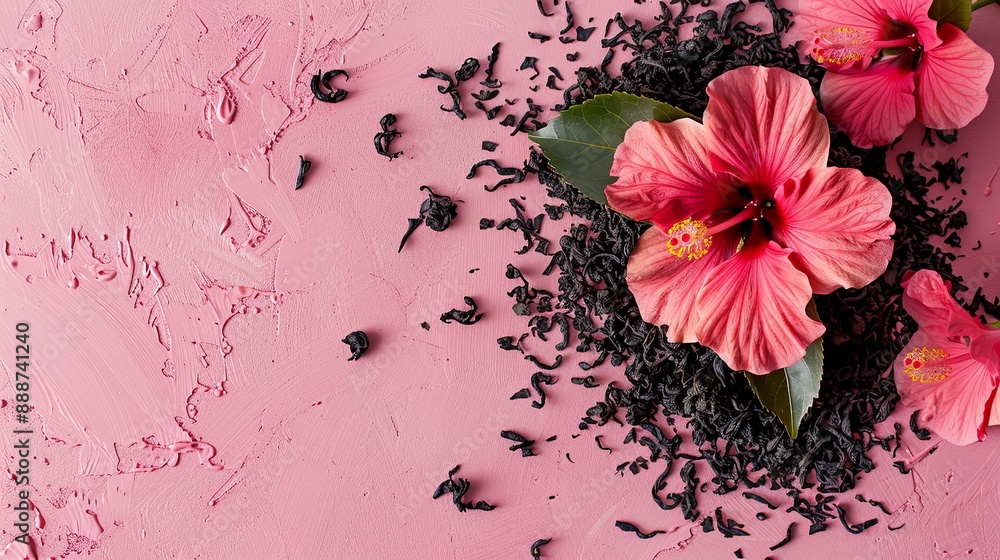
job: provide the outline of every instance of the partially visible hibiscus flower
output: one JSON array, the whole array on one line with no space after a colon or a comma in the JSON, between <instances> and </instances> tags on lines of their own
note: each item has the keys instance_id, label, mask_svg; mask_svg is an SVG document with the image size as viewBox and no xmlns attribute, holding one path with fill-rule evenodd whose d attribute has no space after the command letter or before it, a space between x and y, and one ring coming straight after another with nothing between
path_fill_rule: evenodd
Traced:
<instances>
[{"instance_id":1,"label":"partially visible hibiscus flower","mask_svg":"<svg viewBox=\"0 0 1000 560\"><path fill-rule=\"evenodd\" d=\"M956 444L964 445L985 439L986 426L1000 423L995 401L1000 380L1000 329L981 324L951 298L949 285L935 271L921 270L904 277L903 307L916 321L919 328L895 362L894 368L896 385L903 404L918 409L920 422L945 439Z\"/></svg>"},{"instance_id":2,"label":"partially visible hibiscus flower","mask_svg":"<svg viewBox=\"0 0 1000 560\"><path fill-rule=\"evenodd\" d=\"M796 20L804 29L802 48L828 70L820 86L820 97L825 113L836 126L846 132L854 144L862 148L889 144L904 132L908 124L915 119L923 125L935 129L962 128L983 111L988 99L986 89L994 68L993 56L973 42L961 29L949 23L939 24L927 15L934 0L805 0Z\"/></svg>"},{"instance_id":3,"label":"partially visible hibiscus flower","mask_svg":"<svg viewBox=\"0 0 1000 560\"><path fill-rule=\"evenodd\" d=\"M826 167L830 141L827 121L819 112L807 80L778 68L744 67L727 72L710 83L703 125L687 118L668 123L642 121L631 126L616 152L611 173L619 179L605 190L610 207L636 220L652 222L628 260L626 279L645 321L666 326L670 342L698 342L715 350L732 368L762 375L793 364L804 356L806 347L824 333L824 326L808 316L805 309L813 293L827 294L841 287L862 287L883 274L892 252L891 196L885 186L857 170Z\"/></svg>"}]
</instances>

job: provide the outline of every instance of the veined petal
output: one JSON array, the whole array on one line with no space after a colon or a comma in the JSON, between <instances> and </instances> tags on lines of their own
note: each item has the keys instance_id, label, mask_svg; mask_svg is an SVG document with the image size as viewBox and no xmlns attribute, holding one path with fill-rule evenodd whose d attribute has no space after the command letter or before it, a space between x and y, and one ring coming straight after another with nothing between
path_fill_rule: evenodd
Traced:
<instances>
[{"instance_id":1,"label":"veined petal","mask_svg":"<svg viewBox=\"0 0 1000 560\"><path fill-rule=\"evenodd\" d=\"M890 238L896 228L889 215L892 203L891 194L880 181L865 176L856 169L820 168L808 171L802 179L793 179L776 192L772 238L782 246L794 250L791 261L809 277L813 293L827 294L841 287L854 288L865 286L880 276L885 270L892 254L893 243Z\"/></svg>"},{"instance_id":2,"label":"veined petal","mask_svg":"<svg viewBox=\"0 0 1000 560\"><path fill-rule=\"evenodd\" d=\"M901 284L904 289L902 302L905 310L916 321L920 328L936 339L949 339L958 340L969 336L974 346L979 347L978 339L983 336L987 327L981 324L954 300L950 293L950 288L936 271L921 269L904 279Z\"/></svg>"},{"instance_id":3,"label":"veined petal","mask_svg":"<svg viewBox=\"0 0 1000 560\"><path fill-rule=\"evenodd\" d=\"M877 62L864 71L840 74L828 71L820 85L820 97L826 114L834 125L846 132L852 143L862 148L889 144L904 132L907 126L916 117L915 83L914 74L905 70L905 62L909 55L902 55L895 60Z\"/></svg>"},{"instance_id":4,"label":"veined petal","mask_svg":"<svg viewBox=\"0 0 1000 560\"><path fill-rule=\"evenodd\" d=\"M985 430L993 410L998 378L985 364L973 358L964 344L939 338L933 333L920 329L894 363L895 382L903 404L919 410L919 422L953 444L964 445L985 439ZM932 370L930 376L921 370Z\"/></svg>"},{"instance_id":5,"label":"veined petal","mask_svg":"<svg viewBox=\"0 0 1000 560\"><path fill-rule=\"evenodd\" d=\"M851 65L865 67L878 50L865 48L866 44L883 38L883 29L890 22L886 11L870 0L804 0L796 14L796 27L801 26L799 49L801 54L811 56L822 64L840 67Z\"/></svg>"},{"instance_id":6,"label":"veined petal","mask_svg":"<svg viewBox=\"0 0 1000 560\"><path fill-rule=\"evenodd\" d=\"M934 0L878 0L882 7L891 19L909 26L915 29L919 43L925 51L935 48L941 43L937 33L938 23L930 18L929 11Z\"/></svg>"},{"instance_id":7,"label":"veined petal","mask_svg":"<svg viewBox=\"0 0 1000 560\"><path fill-rule=\"evenodd\" d=\"M983 112L988 100L987 87L994 68L994 61L990 53L975 44L963 31L951 24L945 24L937 31L943 42L937 48L925 51L916 71L917 120L928 128L943 129L961 128Z\"/></svg>"},{"instance_id":8,"label":"veined petal","mask_svg":"<svg viewBox=\"0 0 1000 560\"><path fill-rule=\"evenodd\" d=\"M745 182L753 189L760 189L768 194L789 179L803 175L808 169L825 166L828 159L830 140L826 119L817 111L815 99L808 81L783 69L748 66L729 71L713 80L707 87L709 101L703 118L708 130L713 169L731 174Z\"/></svg>"},{"instance_id":9,"label":"veined petal","mask_svg":"<svg viewBox=\"0 0 1000 560\"><path fill-rule=\"evenodd\" d=\"M669 123L651 122L637 122L631 126L616 151L610 175L618 177L615 183L607 187L605 192L611 207L635 220L652 222L664 230L668 229L675 223L689 217L704 220L722 206L724 197L733 192L731 178L712 171L709 159L705 126L690 119L682 119Z\"/></svg>"},{"instance_id":10,"label":"veined petal","mask_svg":"<svg viewBox=\"0 0 1000 560\"><path fill-rule=\"evenodd\" d=\"M757 243L748 242L747 246L731 258L715 267L708 275L698 294L696 305L700 318L696 328L697 341L713 349L732 368L758 374L765 374L793 364L804 356L807 346L821 336L825 330L823 324L810 318L805 310L812 294L808 277L788 260L792 250L784 249L771 240Z\"/></svg>"},{"instance_id":11,"label":"veined petal","mask_svg":"<svg viewBox=\"0 0 1000 560\"><path fill-rule=\"evenodd\" d=\"M644 233L630 256L627 268L626 281L635 298L643 320L650 323L668 326L667 337L669 342L696 342L694 328L698 318L695 307L695 300L699 289L710 271L733 254L740 240L739 236L729 231L714 236L712 246L708 253L699 259L689 260L677 257L667 250L667 234L654 225Z\"/></svg>"}]
</instances>

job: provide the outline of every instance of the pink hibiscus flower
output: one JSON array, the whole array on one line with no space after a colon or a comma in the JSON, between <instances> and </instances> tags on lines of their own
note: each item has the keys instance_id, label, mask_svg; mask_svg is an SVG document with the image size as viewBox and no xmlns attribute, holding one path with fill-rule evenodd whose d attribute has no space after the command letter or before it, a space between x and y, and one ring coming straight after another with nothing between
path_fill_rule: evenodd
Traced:
<instances>
[{"instance_id":1,"label":"pink hibiscus flower","mask_svg":"<svg viewBox=\"0 0 1000 560\"><path fill-rule=\"evenodd\" d=\"M605 190L610 207L636 220L653 222L632 253L627 266L627 281L645 321L667 327L670 342L698 342L715 350L732 368L763 375L795 363L826 328L808 316L805 309L813 293L827 294L841 287L861 287L883 274L892 252L891 196L884 185L856 170L826 167L830 141L827 120L819 113L807 80L778 68L744 67L727 72L709 84L704 124L686 118L669 123L642 122L632 125L616 152L611 173L619 179Z\"/></svg>"},{"instance_id":2,"label":"pink hibiscus flower","mask_svg":"<svg viewBox=\"0 0 1000 560\"><path fill-rule=\"evenodd\" d=\"M854 144L863 148L888 144L900 136L914 119L925 126L936 129L962 128L984 110L988 97L986 90L995 65L992 56L974 43L960 28L948 23L939 25L927 15L933 0L806 0L798 19L805 29L802 48L828 70L821 84L820 97L826 114L835 125L846 132Z\"/></svg>"},{"instance_id":3,"label":"pink hibiscus flower","mask_svg":"<svg viewBox=\"0 0 1000 560\"><path fill-rule=\"evenodd\" d=\"M895 381L903 404L919 409L919 421L948 441L961 445L984 440L986 426L1000 423L1000 414L995 401L1000 375L998 356L1000 349L1000 330L980 323L951 298L949 285L935 271L921 270L904 278L903 307L918 323L919 328L894 363Z\"/></svg>"}]
</instances>

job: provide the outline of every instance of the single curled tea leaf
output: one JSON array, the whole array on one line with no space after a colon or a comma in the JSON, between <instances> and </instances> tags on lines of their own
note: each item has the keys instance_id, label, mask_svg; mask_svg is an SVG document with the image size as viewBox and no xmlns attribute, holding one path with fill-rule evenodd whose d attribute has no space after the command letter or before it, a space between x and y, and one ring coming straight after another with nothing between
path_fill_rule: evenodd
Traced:
<instances>
[{"instance_id":1,"label":"single curled tea leaf","mask_svg":"<svg viewBox=\"0 0 1000 560\"><path fill-rule=\"evenodd\" d=\"M964 31L967 31L971 23L972 17L972 0L934 0L929 10L928 14L930 18L938 22L939 26L945 23L949 23L954 25Z\"/></svg>"},{"instance_id":2,"label":"single curled tea leaf","mask_svg":"<svg viewBox=\"0 0 1000 560\"><path fill-rule=\"evenodd\" d=\"M634 122L655 120L663 123L683 118L695 117L670 105L646 98L620 92L602 94L564 111L558 116L549 121L549 125L528 136L541 147L550 164L564 179L590 198L606 204L604 188L615 180L609 175L615 151L628 129Z\"/></svg>"},{"instance_id":3,"label":"single curled tea leaf","mask_svg":"<svg viewBox=\"0 0 1000 560\"><path fill-rule=\"evenodd\" d=\"M347 361L356 361L369 349L369 340L366 334L362 331L355 331L349 334L341 341L349 346L351 352L351 356Z\"/></svg>"}]
</instances>

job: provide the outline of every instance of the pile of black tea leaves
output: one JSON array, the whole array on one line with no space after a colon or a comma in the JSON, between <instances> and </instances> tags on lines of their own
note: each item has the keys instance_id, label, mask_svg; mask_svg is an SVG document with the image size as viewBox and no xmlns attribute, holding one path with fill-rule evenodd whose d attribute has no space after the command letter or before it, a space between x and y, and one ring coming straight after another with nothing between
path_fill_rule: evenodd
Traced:
<instances>
[{"instance_id":1,"label":"pile of black tea leaves","mask_svg":"<svg viewBox=\"0 0 1000 560\"><path fill-rule=\"evenodd\" d=\"M668 344L664 328L644 322L625 281L627 258L646 227L586 198L560 178L539 151L532 149L525 171L536 176L557 204L544 204L548 220L558 221L574 217L565 235L551 240L533 230L526 238L540 243L551 260L543 275L558 275L558 294L533 289L513 264L506 276L523 285L510 293L516 314L525 317L532 332L499 339L501 348L521 351L519 341L530 334L540 339L537 325L568 325L578 343L574 350L586 361L562 364L564 368L586 371L607 361L623 370L628 383L608 382L603 397L581 418L580 430L624 420L632 429L624 441L645 447L644 456L621 466L619 472L659 471L651 497L664 510L680 508L687 520L710 519L713 512L698 511L698 493L710 491L721 494L764 486L791 496L794 510L809 522L809 535L826 529L827 522L840 522L853 534L874 525L872 520L850 525L833 497L854 488L859 476L875 468L870 453L876 446L896 456L904 427L896 422L894 435L879 439L873 427L887 420L899 399L889 368L917 327L902 308L900 283L906 271L929 268L941 273L967 308L996 314L1000 307L977 291L973 298L961 298L967 287L951 268L956 256L932 244L935 238L957 248L967 220L960 201L944 208L931 199L930 188L944 174L951 183L960 183L962 168L948 162L919 162L912 151L895 157L902 174L895 176L886 164L888 148L858 149L843 134L832 128L830 165L856 168L886 184L893 196L892 217L897 226L893 257L884 275L869 286L814 297L821 319L826 326L824 375L820 394L793 441L779 421L762 407L741 372L731 370L713 351L696 344ZM660 4L661 14L648 26L642 21L627 22L619 13L608 23L602 45L608 53L600 67L580 67L563 92L563 103L553 108L559 111L603 93L621 91L657 99L699 116L705 110L707 83L730 69L748 65L781 67L806 78L817 91L824 69L803 62L785 36L792 23L793 13L762 0L771 17L770 30L748 24L736 17L748 7L741 1L722 3L676 0ZM686 424L700 457L680 452L679 424ZM734 537L743 532L735 522L725 522L717 510L719 529ZM954 143L958 135L934 132L924 142ZM618 73L607 70L612 60L624 59ZM526 389L510 398L529 397Z\"/></svg>"}]
</instances>

